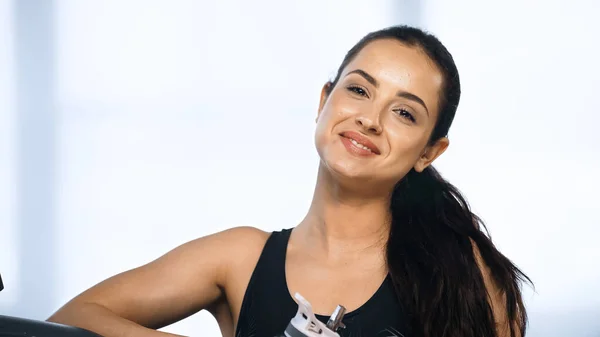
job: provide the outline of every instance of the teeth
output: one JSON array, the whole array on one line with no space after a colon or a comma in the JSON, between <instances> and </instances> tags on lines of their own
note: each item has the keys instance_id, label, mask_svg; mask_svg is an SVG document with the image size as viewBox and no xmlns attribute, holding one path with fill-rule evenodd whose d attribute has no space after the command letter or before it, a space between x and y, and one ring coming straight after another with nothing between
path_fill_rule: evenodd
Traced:
<instances>
[{"instance_id":1,"label":"teeth","mask_svg":"<svg viewBox=\"0 0 600 337\"><path fill-rule=\"evenodd\" d=\"M370 152L371 152L371 149L367 147L362 144L358 143L356 140L352 139L351 140L351 141L354 145L358 147L366 150Z\"/></svg>"}]
</instances>

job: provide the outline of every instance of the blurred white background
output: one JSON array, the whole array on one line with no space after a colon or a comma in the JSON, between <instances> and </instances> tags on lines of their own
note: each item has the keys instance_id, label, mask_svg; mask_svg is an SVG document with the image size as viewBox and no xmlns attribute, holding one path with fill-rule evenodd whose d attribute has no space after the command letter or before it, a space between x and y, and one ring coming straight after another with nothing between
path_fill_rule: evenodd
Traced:
<instances>
[{"instance_id":1,"label":"blurred white background","mask_svg":"<svg viewBox=\"0 0 600 337\"><path fill-rule=\"evenodd\" d=\"M0 295L0 313L43 320L73 296L109 276L151 261L183 242L233 226L252 225L269 231L295 226L305 214L312 195L318 160L313 143L313 127L321 86L333 76L346 51L367 32L395 24L415 24L436 34L454 55L461 74L464 95L450 137L452 145L436 166L465 193L475 210L485 220L497 245L535 281L536 292L526 289L531 337L574 336L600 336L600 258L598 208L600 185L600 136L596 132L600 123L600 48L598 42L600 3L593 1L421 1L277 0L163 1L0 0L0 269L6 288ZM219 336L219 329L210 315L202 312L163 330L188 335Z\"/></svg>"}]
</instances>

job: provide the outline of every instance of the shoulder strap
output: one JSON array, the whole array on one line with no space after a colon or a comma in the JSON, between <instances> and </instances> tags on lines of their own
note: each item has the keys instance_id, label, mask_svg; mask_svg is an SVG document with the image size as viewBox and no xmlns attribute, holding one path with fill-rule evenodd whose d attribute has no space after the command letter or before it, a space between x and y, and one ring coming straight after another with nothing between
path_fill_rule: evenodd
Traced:
<instances>
[{"instance_id":1,"label":"shoulder strap","mask_svg":"<svg viewBox=\"0 0 600 337\"><path fill-rule=\"evenodd\" d=\"M285 277L285 264L287 245L292 229L286 229L281 231L273 232L266 242L252 275L246 290L239 315L236 336L273 336L282 333L297 309L294 302L290 298Z\"/></svg>"}]
</instances>

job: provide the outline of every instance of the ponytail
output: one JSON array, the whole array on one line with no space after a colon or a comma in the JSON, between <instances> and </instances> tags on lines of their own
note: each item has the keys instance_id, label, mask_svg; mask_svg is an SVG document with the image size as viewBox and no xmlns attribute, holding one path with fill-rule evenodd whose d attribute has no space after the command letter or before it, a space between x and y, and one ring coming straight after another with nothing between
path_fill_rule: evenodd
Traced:
<instances>
[{"instance_id":1,"label":"ponytail","mask_svg":"<svg viewBox=\"0 0 600 337\"><path fill-rule=\"evenodd\" d=\"M477 263L472 244L476 244L486 265L490 267L492 277L505 297L508 321L510 325L511 337L524 336L526 325L526 315L519 288L519 280L529 280L516 266L496 249L491 241L480 229L484 224L470 209L466 201L459 191L430 166L420 173L412 170L395 186L391 199L392 224L387 249L387 264L400 302L404 307L409 317L412 335L422 337L462 337L466 336L497 337L496 325L481 271Z\"/></svg>"}]
</instances>

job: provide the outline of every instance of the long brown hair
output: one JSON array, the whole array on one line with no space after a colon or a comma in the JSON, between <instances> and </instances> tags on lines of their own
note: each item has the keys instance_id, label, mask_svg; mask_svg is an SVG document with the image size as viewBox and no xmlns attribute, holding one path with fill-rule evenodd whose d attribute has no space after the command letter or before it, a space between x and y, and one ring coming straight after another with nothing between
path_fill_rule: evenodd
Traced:
<instances>
[{"instance_id":1,"label":"long brown hair","mask_svg":"<svg viewBox=\"0 0 600 337\"><path fill-rule=\"evenodd\" d=\"M459 190L443 178L431 165L420 173L412 170L395 186L390 202L392 222L387 248L387 264L399 300L409 315L411 335L426 337L497 337L496 326L483 277L474 254L472 243L476 245L495 282L505 299L506 314L512 337L525 335L527 316L521 293L521 283L532 281L497 249L487 235L482 231L485 227L480 218L473 213ZM458 70L450 53L436 37L419 29L406 26L395 26L368 34L348 52L328 90L332 91L345 67L366 44L379 39L393 39L422 50L436 63L444 78L444 85L440 94L441 110L430 140L431 144L446 136L454 118L461 94Z\"/></svg>"}]
</instances>

